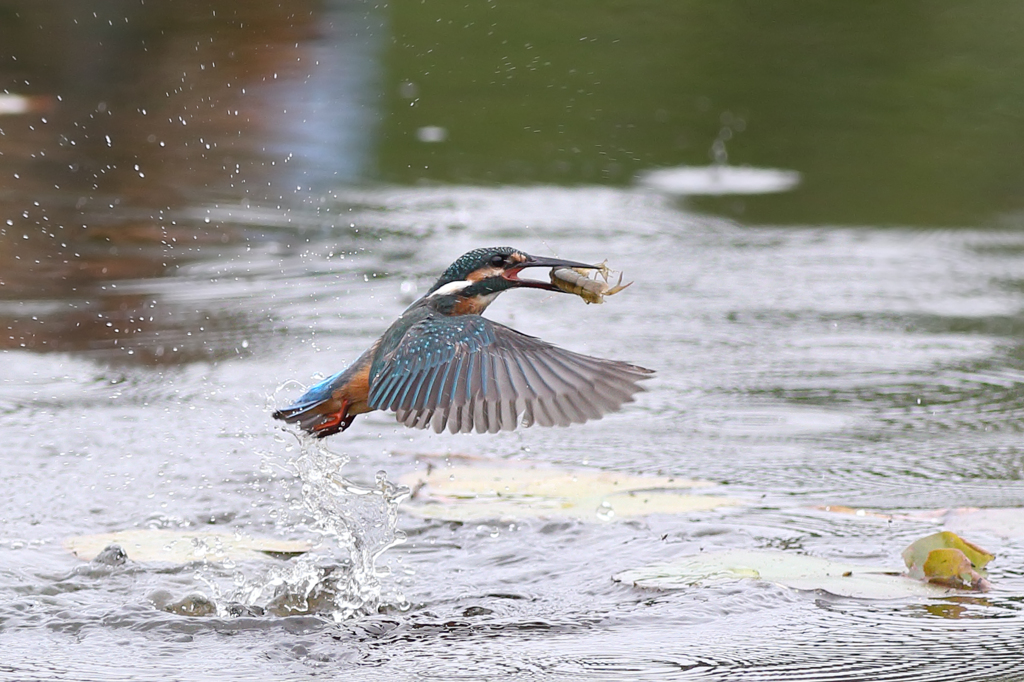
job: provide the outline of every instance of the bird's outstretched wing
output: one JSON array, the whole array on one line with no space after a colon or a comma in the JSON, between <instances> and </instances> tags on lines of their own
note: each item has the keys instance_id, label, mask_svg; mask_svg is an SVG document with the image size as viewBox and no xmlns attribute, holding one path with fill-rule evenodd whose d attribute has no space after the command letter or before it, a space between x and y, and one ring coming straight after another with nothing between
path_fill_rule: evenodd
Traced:
<instances>
[{"instance_id":1,"label":"bird's outstretched wing","mask_svg":"<svg viewBox=\"0 0 1024 682\"><path fill-rule=\"evenodd\" d=\"M595 419L616 410L642 389L637 383L653 374L652 370L617 361L599 359L564 350L477 315L432 318L412 325L391 348L383 347L370 370L369 404L372 408L395 411L398 421L410 427L456 432L512 430L518 425L566 426Z\"/></svg>"}]
</instances>

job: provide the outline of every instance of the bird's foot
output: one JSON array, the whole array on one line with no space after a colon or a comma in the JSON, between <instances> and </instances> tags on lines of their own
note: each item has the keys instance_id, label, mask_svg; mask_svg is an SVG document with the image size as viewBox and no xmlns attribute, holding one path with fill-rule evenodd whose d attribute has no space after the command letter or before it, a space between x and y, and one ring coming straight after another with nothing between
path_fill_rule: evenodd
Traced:
<instances>
[{"instance_id":1,"label":"bird's foot","mask_svg":"<svg viewBox=\"0 0 1024 682\"><path fill-rule=\"evenodd\" d=\"M330 415L326 415L326 419L312 428L312 434L318 438L323 438L345 430L351 425L356 415L346 415L348 404L346 401L339 411Z\"/></svg>"}]
</instances>

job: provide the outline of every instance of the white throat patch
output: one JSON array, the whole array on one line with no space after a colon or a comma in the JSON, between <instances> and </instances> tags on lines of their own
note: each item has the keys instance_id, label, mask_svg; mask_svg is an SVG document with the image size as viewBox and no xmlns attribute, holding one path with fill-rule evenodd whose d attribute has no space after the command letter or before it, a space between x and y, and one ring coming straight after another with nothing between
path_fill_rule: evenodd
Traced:
<instances>
[{"instance_id":1,"label":"white throat patch","mask_svg":"<svg viewBox=\"0 0 1024 682\"><path fill-rule=\"evenodd\" d=\"M452 294L461 291L467 287L475 283L468 280L462 280L460 281L456 281L445 284L429 295L429 297Z\"/></svg>"}]
</instances>

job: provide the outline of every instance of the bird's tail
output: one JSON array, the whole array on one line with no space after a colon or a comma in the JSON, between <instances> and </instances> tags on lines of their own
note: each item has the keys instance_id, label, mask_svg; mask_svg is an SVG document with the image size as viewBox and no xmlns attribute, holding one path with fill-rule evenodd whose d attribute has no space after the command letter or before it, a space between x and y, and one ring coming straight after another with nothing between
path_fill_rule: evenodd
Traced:
<instances>
[{"instance_id":1,"label":"bird's tail","mask_svg":"<svg viewBox=\"0 0 1024 682\"><path fill-rule=\"evenodd\" d=\"M296 424L303 430L317 437L322 438L344 430L350 425L356 415L346 415L347 402L343 401L339 404L334 395L335 390L344 384L347 379L344 371L324 380L312 387L291 405L277 410L272 414L273 418Z\"/></svg>"}]
</instances>

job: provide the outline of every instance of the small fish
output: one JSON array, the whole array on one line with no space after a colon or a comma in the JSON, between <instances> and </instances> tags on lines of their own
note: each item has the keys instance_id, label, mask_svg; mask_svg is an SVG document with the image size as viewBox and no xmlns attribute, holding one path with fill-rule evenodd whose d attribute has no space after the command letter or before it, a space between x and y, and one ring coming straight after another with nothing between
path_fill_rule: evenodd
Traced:
<instances>
[{"instance_id":1,"label":"small fish","mask_svg":"<svg viewBox=\"0 0 1024 682\"><path fill-rule=\"evenodd\" d=\"M630 286L633 282L623 285L621 271L615 286L609 286L608 281L612 272L604 260L599 267L592 270L580 268L569 268L565 267L553 268L550 272L550 280L552 284L567 293L578 295L588 304L592 303L599 304L604 302L604 297L616 294Z\"/></svg>"}]
</instances>

